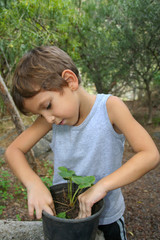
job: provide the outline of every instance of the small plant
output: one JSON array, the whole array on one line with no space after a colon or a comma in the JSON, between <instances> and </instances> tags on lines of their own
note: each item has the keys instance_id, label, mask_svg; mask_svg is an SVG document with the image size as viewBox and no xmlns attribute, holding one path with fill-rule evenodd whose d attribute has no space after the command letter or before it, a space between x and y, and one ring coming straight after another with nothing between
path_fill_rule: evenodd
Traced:
<instances>
[{"instance_id":1,"label":"small plant","mask_svg":"<svg viewBox=\"0 0 160 240\"><path fill-rule=\"evenodd\" d=\"M156 126L160 125L160 117L159 116L155 116L154 118L153 116L153 122L154 126Z\"/></svg>"},{"instance_id":2,"label":"small plant","mask_svg":"<svg viewBox=\"0 0 160 240\"><path fill-rule=\"evenodd\" d=\"M0 215L4 214L3 213L3 211L6 207L7 206L0 205Z\"/></svg>"},{"instance_id":3,"label":"small plant","mask_svg":"<svg viewBox=\"0 0 160 240\"><path fill-rule=\"evenodd\" d=\"M11 176L9 172L6 170L1 171L3 170L1 170L0 185L1 188L5 191L7 191L10 187L11 186L10 183L10 176Z\"/></svg>"},{"instance_id":4,"label":"small plant","mask_svg":"<svg viewBox=\"0 0 160 240\"><path fill-rule=\"evenodd\" d=\"M21 221L21 218L19 214L17 214L16 217L18 221Z\"/></svg>"},{"instance_id":5,"label":"small plant","mask_svg":"<svg viewBox=\"0 0 160 240\"><path fill-rule=\"evenodd\" d=\"M45 177L41 177L41 179L48 189L50 188L48 187L52 185L52 179L50 177L46 176Z\"/></svg>"},{"instance_id":6,"label":"small plant","mask_svg":"<svg viewBox=\"0 0 160 240\"><path fill-rule=\"evenodd\" d=\"M41 179L48 189L49 189L49 188L52 184L53 171L53 167L52 166L49 162L50 161L46 161L44 164L44 166L46 170L46 172L45 177L41 177ZM40 173L41 171L42 170L37 171Z\"/></svg>"},{"instance_id":7,"label":"small plant","mask_svg":"<svg viewBox=\"0 0 160 240\"><path fill-rule=\"evenodd\" d=\"M77 176L73 170L69 170L65 167L59 167L60 172L59 173L60 176L65 180L67 180L68 184L68 192L67 196L69 200L69 205L70 207L74 207L74 206L77 201L79 195L85 187L86 188L91 187L93 184L95 180L95 177L93 176ZM73 183L77 184L77 188L75 192L73 193L72 187L72 183ZM62 212L57 215L58 217L65 218L66 216L65 212Z\"/></svg>"}]
</instances>

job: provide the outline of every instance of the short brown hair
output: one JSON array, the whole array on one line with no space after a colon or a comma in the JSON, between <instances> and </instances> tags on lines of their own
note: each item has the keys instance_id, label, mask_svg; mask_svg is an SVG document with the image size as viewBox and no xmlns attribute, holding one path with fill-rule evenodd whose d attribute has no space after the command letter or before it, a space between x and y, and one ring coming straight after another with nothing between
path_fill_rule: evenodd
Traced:
<instances>
[{"instance_id":1,"label":"short brown hair","mask_svg":"<svg viewBox=\"0 0 160 240\"><path fill-rule=\"evenodd\" d=\"M68 85L66 81L62 77L62 73L65 69L69 69L73 71L76 75L80 85L81 79L78 70L74 63L67 53L55 46L42 46L34 49L24 55L18 64L13 77L12 86L12 91L11 93L14 101L17 107L22 113L26 114L23 106L23 102L24 98L29 98L34 96L42 90L46 90L63 91L63 87Z\"/></svg>"}]
</instances>

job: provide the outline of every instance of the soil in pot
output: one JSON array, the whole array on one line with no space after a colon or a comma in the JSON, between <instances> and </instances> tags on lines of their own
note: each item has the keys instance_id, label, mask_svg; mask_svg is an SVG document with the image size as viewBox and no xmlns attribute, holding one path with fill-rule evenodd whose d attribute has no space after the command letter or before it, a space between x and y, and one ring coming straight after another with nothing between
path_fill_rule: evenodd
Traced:
<instances>
[{"instance_id":1,"label":"soil in pot","mask_svg":"<svg viewBox=\"0 0 160 240\"><path fill-rule=\"evenodd\" d=\"M55 208L57 213L67 211L67 216L69 219L52 216L44 211L43 210L42 218L43 222L44 238L46 240L63 240L61 239L70 240L95 240L97 228L98 227L99 217L103 209L103 205L104 201L102 200L96 203L92 209L92 215L89 217L81 219L74 219L78 216L79 206L78 201L74 208L68 207L67 206L68 202L67 195L67 191L68 189L67 184L57 184L59 185L52 186L50 189L55 205ZM77 187L76 188L75 184L72 189L74 193Z\"/></svg>"},{"instance_id":2,"label":"soil in pot","mask_svg":"<svg viewBox=\"0 0 160 240\"><path fill-rule=\"evenodd\" d=\"M67 191L64 187L63 190L61 192L55 193L57 194L52 193L54 201L56 212L56 214L58 214L62 212L66 212L66 218L69 219L74 219L78 216L79 208L79 204L78 199L76 203L73 207L70 207L69 205L69 201L67 197ZM99 208L100 207L95 204L92 208L92 215L96 213L99 209Z\"/></svg>"}]
</instances>

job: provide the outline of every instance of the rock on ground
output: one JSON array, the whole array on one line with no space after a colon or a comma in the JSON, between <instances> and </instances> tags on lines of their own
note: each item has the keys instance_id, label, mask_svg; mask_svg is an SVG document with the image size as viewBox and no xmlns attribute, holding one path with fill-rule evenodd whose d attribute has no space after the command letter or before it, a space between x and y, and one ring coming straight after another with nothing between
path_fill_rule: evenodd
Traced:
<instances>
[{"instance_id":1,"label":"rock on ground","mask_svg":"<svg viewBox=\"0 0 160 240\"><path fill-rule=\"evenodd\" d=\"M41 221L12 221L0 220L0 239L3 240L44 240L43 230L42 223ZM98 230L97 235L95 240L102 240L104 239L103 234L99 231Z\"/></svg>"},{"instance_id":2,"label":"rock on ground","mask_svg":"<svg viewBox=\"0 0 160 240\"><path fill-rule=\"evenodd\" d=\"M0 220L0 239L3 240L12 240L10 239L19 240L44 240L42 224L42 222L38 221L29 222L13 221L6 221Z\"/></svg>"}]
</instances>

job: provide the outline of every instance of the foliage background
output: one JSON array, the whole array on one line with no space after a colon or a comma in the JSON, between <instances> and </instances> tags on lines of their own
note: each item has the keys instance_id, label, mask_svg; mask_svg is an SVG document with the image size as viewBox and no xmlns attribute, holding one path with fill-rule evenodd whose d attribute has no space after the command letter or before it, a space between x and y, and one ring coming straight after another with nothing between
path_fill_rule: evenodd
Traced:
<instances>
[{"instance_id":1,"label":"foliage background","mask_svg":"<svg viewBox=\"0 0 160 240\"><path fill-rule=\"evenodd\" d=\"M139 99L143 105L148 107L148 122L153 121L158 127L160 123L159 111L152 120L152 113L155 113L155 109L160 108L160 52L160 7L159 0L59 0L0 0L0 73L10 91L11 79L17 63L22 56L31 49L40 45L56 45L64 50L71 56L78 67L83 77L83 84L89 91L101 93L111 93L119 96L126 100L129 95L130 100ZM128 234L130 239L159 239L159 213L158 209L159 205L158 199L160 188L158 188L159 178L159 169L148 174L138 182L132 185L127 186L124 190L127 204L127 213L126 217L128 224ZM27 214L27 209L26 202L22 199L26 198L26 192L22 185L14 178L10 171L9 172L3 159L0 159L0 188L0 196L3 203L0 207L0 215L3 211L4 216L14 215L17 220L24 220ZM39 173L46 184L51 185L53 168L45 161L37 164ZM139 111L139 119L143 126L146 119L146 108L141 107ZM1 117L6 109L0 94L0 105ZM5 130L7 132L9 128L7 120ZM134 154L130 148L127 154ZM139 107L135 104L136 115ZM20 210L17 216L17 212L17 208ZM14 205L14 210L10 207ZM15 204L15 198L18 199Z\"/></svg>"},{"instance_id":2,"label":"foliage background","mask_svg":"<svg viewBox=\"0 0 160 240\"><path fill-rule=\"evenodd\" d=\"M10 86L10 79L17 63L24 53L37 46L42 45L57 45L69 54L73 59L79 68L83 76L83 82L85 86L89 86L97 92L112 93L122 97L128 90L133 97L143 96L147 101L149 108L149 116L148 120L152 122L152 106L154 105L152 96L155 91L158 97L160 90L160 24L159 18L160 14L160 5L158 0L134 0L117 0L72 0L1 0L0 5L0 72L8 87Z\"/></svg>"}]
</instances>

